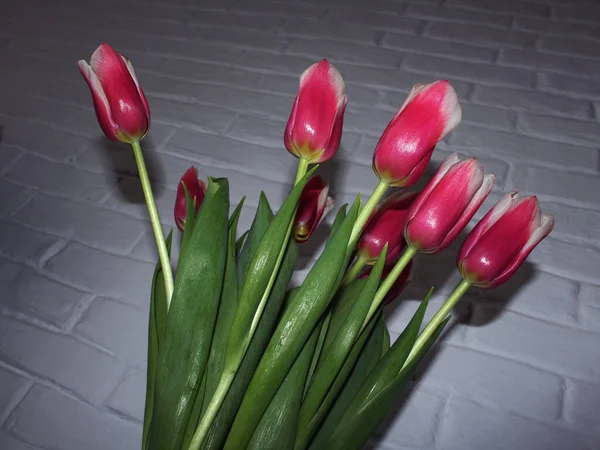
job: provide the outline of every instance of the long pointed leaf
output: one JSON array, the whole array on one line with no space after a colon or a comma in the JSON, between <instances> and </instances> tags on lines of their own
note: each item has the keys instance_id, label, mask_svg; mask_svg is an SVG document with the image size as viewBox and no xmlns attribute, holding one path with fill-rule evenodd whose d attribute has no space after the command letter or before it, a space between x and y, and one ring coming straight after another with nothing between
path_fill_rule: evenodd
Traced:
<instances>
[{"instance_id":1,"label":"long pointed leaf","mask_svg":"<svg viewBox=\"0 0 600 450\"><path fill-rule=\"evenodd\" d=\"M238 252L237 264L238 278L238 283L240 288L244 280L250 262L254 256L257 249L264 236L271 221L274 215L264 192L261 192L256 213L251 227L242 243L241 249Z\"/></svg>"},{"instance_id":2,"label":"long pointed leaf","mask_svg":"<svg viewBox=\"0 0 600 450\"><path fill-rule=\"evenodd\" d=\"M211 179L186 251L181 255L165 332L164 345L159 354L156 382L155 399L150 439L150 450L179 450L184 436L196 395L200 386L209 352L223 281L227 244L227 229L229 209L228 184L226 179Z\"/></svg>"},{"instance_id":3,"label":"long pointed leaf","mask_svg":"<svg viewBox=\"0 0 600 450\"><path fill-rule=\"evenodd\" d=\"M161 344L163 344L165 328L168 314L168 310L164 279L162 273L162 266L159 260L155 268L152 282L148 332L148 351L147 374L147 384L144 416L142 446L143 450L147 448L154 401L154 391L156 372L156 367ZM166 239L167 251L170 256L172 242L173 230L172 229Z\"/></svg>"},{"instance_id":4,"label":"long pointed leaf","mask_svg":"<svg viewBox=\"0 0 600 450\"><path fill-rule=\"evenodd\" d=\"M245 395L224 447L227 450L237 450L247 445L259 421L297 357L313 329L327 308L339 285L340 273L345 270L348 262L346 251L351 232L358 213L360 201L358 198L336 234L326 246L322 254L314 265L288 309L284 313L259 364Z\"/></svg>"},{"instance_id":5,"label":"long pointed leaf","mask_svg":"<svg viewBox=\"0 0 600 450\"><path fill-rule=\"evenodd\" d=\"M253 257L250 262L240 291L240 302L234 318L227 346L224 373L229 372L229 376L234 376L247 350L265 307L276 278L287 247L296 210L299 199L305 185L316 169L316 167L306 173L304 177L298 181L271 222Z\"/></svg>"},{"instance_id":6,"label":"long pointed leaf","mask_svg":"<svg viewBox=\"0 0 600 450\"><path fill-rule=\"evenodd\" d=\"M236 238L238 221L245 198L242 199L230 217L228 227L228 244L223 285L209 357L201 386L196 396L183 441L182 448L187 448L198 425L200 419L213 395L223 370L226 345L234 315L237 307L238 299L237 273L236 266Z\"/></svg>"},{"instance_id":7,"label":"long pointed leaf","mask_svg":"<svg viewBox=\"0 0 600 450\"><path fill-rule=\"evenodd\" d=\"M228 249L225 270L225 276L222 294L211 349L207 371L206 393L203 408L204 412L219 382L224 367L227 342L235 315L238 304L238 299L237 272L235 250L237 230L237 226L243 203L243 199L232 215L229 222L229 228Z\"/></svg>"},{"instance_id":8,"label":"long pointed leaf","mask_svg":"<svg viewBox=\"0 0 600 450\"><path fill-rule=\"evenodd\" d=\"M270 404L253 435L246 450L272 450L291 449L294 444L298 422L298 415L302 401L303 390L312 356L317 344L320 327L315 327L312 333Z\"/></svg>"},{"instance_id":9,"label":"long pointed leaf","mask_svg":"<svg viewBox=\"0 0 600 450\"><path fill-rule=\"evenodd\" d=\"M258 326L238 371L208 434L202 450L221 450L240 404L261 357L268 343L280 314L286 295L287 287L292 276L298 256L297 246L294 241L290 241L275 283ZM289 295L296 291L292 290Z\"/></svg>"},{"instance_id":10,"label":"long pointed leaf","mask_svg":"<svg viewBox=\"0 0 600 450\"><path fill-rule=\"evenodd\" d=\"M386 335L389 336L382 316L378 321L375 331L369 335L368 339L356 363L350 372L326 417L319 429L310 446L310 450L327 450L326 444L336 428L348 406L366 378L377 364L381 356L381 347L385 348Z\"/></svg>"},{"instance_id":11,"label":"long pointed leaf","mask_svg":"<svg viewBox=\"0 0 600 450\"><path fill-rule=\"evenodd\" d=\"M317 325L318 330L318 336L307 374L304 385L302 399L306 395L312 379L316 370L317 366L321 353L325 339L331 319L331 308L329 308L325 315L323 320Z\"/></svg>"},{"instance_id":12,"label":"long pointed leaf","mask_svg":"<svg viewBox=\"0 0 600 450\"><path fill-rule=\"evenodd\" d=\"M364 286L329 347L324 353L302 405L299 422L299 431L296 448L304 449L315 433L325 415L326 411L322 404L324 399L338 375L358 337L380 282L386 255L385 247L379 257Z\"/></svg>"},{"instance_id":13,"label":"long pointed leaf","mask_svg":"<svg viewBox=\"0 0 600 450\"><path fill-rule=\"evenodd\" d=\"M357 410L344 415L340 423L326 445L323 449L360 450L366 443L396 403L409 382L416 368L442 332L450 317L447 317L440 325L424 346L418 353L414 360L391 381Z\"/></svg>"}]
</instances>

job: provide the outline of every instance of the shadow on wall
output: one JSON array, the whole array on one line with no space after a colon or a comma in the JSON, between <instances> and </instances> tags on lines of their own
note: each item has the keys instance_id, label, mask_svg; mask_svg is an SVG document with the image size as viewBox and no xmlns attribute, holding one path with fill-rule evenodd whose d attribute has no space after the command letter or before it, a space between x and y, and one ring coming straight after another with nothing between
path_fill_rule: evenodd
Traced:
<instances>
[{"instance_id":1,"label":"shadow on wall","mask_svg":"<svg viewBox=\"0 0 600 450\"><path fill-rule=\"evenodd\" d=\"M373 437L373 445L377 446L382 441L395 420L401 413L413 393L418 387L419 383L443 347L439 345L444 341L444 335L448 335L459 325L476 326L474 327L484 326L498 319L515 294L527 284L532 281L535 271L534 265L526 261L509 281L502 285L489 291L472 288L467 293L459 302L452 312L453 318L440 339L421 363L413 376L411 381L396 404ZM424 293L432 284L427 281L422 281L412 285ZM433 265L428 264L425 273L432 274L437 271L434 254L432 258ZM425 275L424 280L430 278Z\"/></svg>"},{"instance_id":2,"label":"shadow on wall","mask_svg":"<svg viewBox=\"0 0 600 450\"><path fill-rule=\"evenodd\" d=\"M103 167L107 168L108 173L118 175L115 179L119 194L124 201L132 203L145 203L135 159L132 150L127 144L119 142L113 142L103 137L97 137L98 142L99 153L103 159ZM143 152L146 165L155 198L158 197L164 189L165 179L164 169L158 160L155 145L150 134L144 138ZM135 177L136 183L124 183L123 180Z\"/></svg>"}]
</instances>

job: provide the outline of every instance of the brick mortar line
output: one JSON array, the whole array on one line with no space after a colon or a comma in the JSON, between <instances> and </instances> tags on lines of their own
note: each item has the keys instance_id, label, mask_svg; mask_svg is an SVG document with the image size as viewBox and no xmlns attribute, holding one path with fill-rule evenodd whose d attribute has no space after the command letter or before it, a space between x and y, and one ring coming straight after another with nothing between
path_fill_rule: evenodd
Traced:
<instances>
[{"instance_id":1,"label":"brick mortar line","mask_svg":"<svg viewBox=\"0 0 600 450\"><path fill-rule=\"evenodd\" d=\"M63 396L69 399L89 407L101 413L113 415L111 410L107 408L102 404L94 404L89 402L75 393L75 392L60 384L46 378L37 375L19 367L18 365L13 365L4 358L0 359L0 368L4 368L25 378L32 381L34 385L37 384L44 387L52 389L58 392ZM139 425L139 422L128 420L121 417L121 419L132 424ZM13 410L7 419L7 422L15 414L16 410ZM102 401L106 401L109 397L108 397Z\"/></svg>"},{"instance_id":2,"label":"brick mortar line","mask_svg":"<svg viewBox=\"0 0 600 450\"><path fill-rule=\"evenodd\" d=\"M479 347L473 347L453 342L448 342L443 345L476 352L477 353L493 357L497 359L501 359L509 361L543 372L554 375L562 380L568 377L573 380L588 384L594 385L600 387L593 378L578 378L569 373L561 373L553 369L536 365L524 359L514 359L507 355L501 352L497 352L495 348ZM584 330L576 330L581 332Z\"/></svg>"},{"instance_id":3,"label":"brick mortar line","mask_svg":"<svg viewBox=\"0 0 600 450\"><path fill-rule=\"evenodd\" d=\"M5 428L7 424L8 419L12 414L19 406L23 401L32 388L34 384L32 380L26 379L27 382L16 391L12 391L12 396L9 403L6 405L5 409L0 416L0 427Z\"/></svg>"}]
</instances>

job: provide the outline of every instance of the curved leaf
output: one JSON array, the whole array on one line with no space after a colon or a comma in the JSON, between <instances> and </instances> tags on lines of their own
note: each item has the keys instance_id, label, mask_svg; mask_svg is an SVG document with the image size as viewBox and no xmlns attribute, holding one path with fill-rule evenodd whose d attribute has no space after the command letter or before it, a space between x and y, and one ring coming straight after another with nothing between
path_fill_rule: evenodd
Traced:
<instances>
[{"instance_id":1,"label":"curved leaf","mask_svg":"<svg viewBox=\"0 0 600 450\"><path fill-rule=\"evenodd\" d=\"M156 379L155 398L150 439L150 449L163 450L179 450L181 445L197 393L200 386L209 352L223 281L227 244L227 229L229 209L228 184L226 179L210 179L205 198L200 209L193 232L185 252L181 254L173 296L166 326L164 344L159 354Z\"/></svg>"},{"instance_id":2,"label":"curved leaf","mask_svg":"<svg viewBox=\"0 0 600 450\"><path fill-rule=\"evenodd\" d=\"M360 203L359 198L352 207L339 230L326 246L323 252L307 276L294 299L284 313L269 343L247 390L224 447L227 450L235 450L246 447L257 425L290 369L315 326L327 308L341 281L340 273L344 272L348 263L347 248L353 226L357 216Z\"/></svg>"}]
</instances>

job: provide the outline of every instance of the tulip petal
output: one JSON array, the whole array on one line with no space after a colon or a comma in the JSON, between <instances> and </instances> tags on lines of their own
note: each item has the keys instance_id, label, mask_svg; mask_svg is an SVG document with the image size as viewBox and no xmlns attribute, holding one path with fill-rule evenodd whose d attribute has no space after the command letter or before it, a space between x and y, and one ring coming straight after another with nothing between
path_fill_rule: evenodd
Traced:
<instances>
[{"instance_id":1,"label":"tulip petal","mask_svg":"<svg viewBox=\"0 0 600 450\"><path fill-rule=\"evenodd\" d=\"M344 95L334 122L330 137L329 138L327 146L324 151L317 160L313 161L316 163L326 162L333 157L339 148L341 142L345 110L347 105L347 96Z\"/></svg>"},{"instance_id":2,"label":"tulip petal","mask_svg":"<svg viewBox=\"0 0 600 450\"><path fill-rule=\"evenodd\" d=\"M135 71L131 62L128 58L121 54L121 57L125 63L128 70L134 82L137 89L148 120L148 127L150 124L150 110L148 102L146 97L141 87L136 75Z\"/></svg>"},{"instance_id":3,"label":"tulip petal","mask_svg":"<svg viewBox=\"0 0 600 450\"><path fill-rule=\"evenodd\" d=\"M456 223L449 232L444 240L436 250L436 253L448 247L466 226L468 223L485 200L491 191L495 182L495 175L489 174L484 176L484 180L481 186L473 197Z\"/></svg>"},{"instance_id":4,"label":"tulip petal","mask_svg":"<svg viewBox=\"0 0 600 450\"><path fill-rule=\"evenodd\" d=\"M408 209L418 194L415 192L409 192L399 191L385 198L372 213L367 222L357 244L358 252L361 258L365 260L369 263L374 263L383 249L384 245L388 243L388 252L386 258L386 264L395 263L401 251L405 245L403 234L403 227Z\"/></svg>"},{"instance_id":5,"label":"tulip petal","mask_svg":"<svg viewBox=\"0 0 600 450\"><path fill-rule=\"evenodd\" d=\"M126 63L116 51L107 44L101 44L93 53L90 62L91 69L96 74L105 93L114 122L118 125L120 134L125 134L120 139L125 141L134 139L138 140L146 134L149 126L149 116L146 111L147 101L145 106L141 98L135 82L131 75Z\"/></svg>"},{"instance_id":6,"label":"tulip petal","mask_svg":"<svg viewBox=\"0 0 600 450\"><path fill-rule=\"evenodd\" d=\"M293 235L296 242L302 242L306 241L333 207L333 200L328 196L329 190L329 184L319 175L313 175L306 184L299 200L296 216L293 227Z\"/></svg>"},{"instance_id":7,"label":"tulip petal","mask_svg":"<svg viewBox=\"0 0 600 450\"><path fill-rule=\"evenodd\" d=\"M373 167L380 179L393 186L407 186L406 180L411 172L435 146L443 138L457 126L461 118L461 110L456 93L447 81L439 81L426 85L415 85L411 91L407 99L386 128L377 145L373 157Z\"/></svg>"},{"instance_id":8,"label":"tulip petal","mask_svg":"<svg viewBox=\"0 0 600 450\"><path fill-rule=\"evenodd\" d=\"M436 253L444 248L444 242L447 246L456 236L452 231L460 232L470 218L465 213L474 196L482 185L484 180L483 169L473 157L452 165L434 187L406 227L406 239L410 244L424 253Z\"/></svg>"},{"instance_id":9,"label":"tulip petal","mask_svg":"<svg viewBox=\"0 0 600 450\"><path fill-rule=\"evenodd\" d=\"M309 67L300 77L300 85L294 112L294 126L290 127L291 132L290 141L295 148L293 153L298 152L312 162L323 161L322 154L328 147L338 118L339 111L345 103L345 85L340 74L326 59ZM340 130L335 134L341 136Z\"/></svg>"},{"instance_id":10,"label":"tulip petal","mask_svg":"<svg viewBox=\"0 0 600 450\"><path fill-rule=\"evenodd\" d=\"M174 208L174 215L175 221L179 229L183 231L184 226L187 215L187 208L184 187L187 189L191 200L194 202L196 213L198 212L202 203L203 202L206 190L206 185L203 181L198 179L198 173L196 167L190 167L181 178L178 184L176 198Z\"/></svg>"},{"instance_id":11,"label":"tulip petal","mask_svg":"<svg viewBox=\"0 0 600 450\"><path fill-rule=\"evenodd\" d=\"M86 61L80 60L78 64L80 72L88 85L92 95L94 107L100 127L106 136L111 140L116 141L120 141L118 133L119 128L112 118L108 101L99 79L90 66Z\"/></svg>"},{"instance_id":12,"label":"tulip petal","mask_svg":"<svg viewBox=\"0 0 600 450\"><path fill-rule=\"evenodd\" d=\"M504 271L489 284L484 287L491 288L500 285L509 279L516 271L537 245L553 230L554 224L554 217L550 215L543 215L541 218L541 225L534 231L524 247L521 250L515 259L506 267Z\"/></svg>"},{"instance_id":13,"label":"tulip petal","mask_svg":"<svg viewBox=\"0 0 600 450\"><path fill-rule=\"evenodd\" d=\"M406 217L405 230L408 223L414 218L416 214L425 202L431 193L440 181L452 166L460 161L457 153L453 153L444 159L432 178L418 196L412 203L409 209Z\"/></svg>"},{"instance_id":14,"label":"tulip petal","mask_svg":"<svg viewBox=\"0 0 600 450\"><path fill-rule=\"evenodd\" d=\"M298 96L296 96L293 105L286 127L284 134L284 144L287 150L295 156L300 157L298 150L292 141L292 132L294 128L295 124L297 110L298 104Z\"/></svg>"},{"instance_id":15,"label":"tulip petal","mask_svg":"<svg viewBox=\"0 0 600 450\"><path fill-rule=\"evenodd\" d=\"M465 259L473 247L480 239L512 206L519 197L519 191L513 191L503 196L481 220L480 220L469 234L463 243L457 255L457 261L459 262Z\"/></svg>"}]
</instances>

